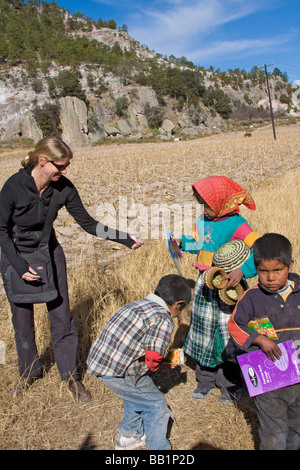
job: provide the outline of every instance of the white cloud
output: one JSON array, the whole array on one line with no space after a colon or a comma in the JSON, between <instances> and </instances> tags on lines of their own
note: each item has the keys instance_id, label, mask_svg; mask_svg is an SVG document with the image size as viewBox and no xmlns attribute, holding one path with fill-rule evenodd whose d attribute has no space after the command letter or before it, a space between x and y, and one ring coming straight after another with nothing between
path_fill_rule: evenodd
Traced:
<instances>
[{"instance_id":1,"label":"white cloud","mask_svg":"<svg viewBox=\"0 0 300 470\"><path fill-rule=\"evenodd\" d=\"M158 44L163 40L171 41L180 38L187 42L191 36L195 35L204 36L217 27L221 25L243 16L249 13L249 2L244 2L212 0L194 0L187 3L180 0L176 1L168 1L169 7L160 10L156 9L148 8L143 11L143 19L142 24L131 27L130 30L134 37L143 37L145 44L147 39L153 44ZM238 8L231 8L237 4L238 2Z\"/></svg>"},{"instance_id":2,"label":"white cloud","mask_svg":"<svg viewBox=\"0 0 300 470\"><path fill-rule=\"evenodd\" d=\"M277 7L279 0L261 0L260 2L252 0L191 0L187 2L183 0L168 0L163 2L154 0L150 6L144 7L142 15L135 24L130 24L129 33L140 42L148 46L152 50L167 55L173 54L178 57L184 56L193 61L206 58L222 56L224 54L255 50L260 47L265 49L282 43L279 37L263 39L248 39L242 38L238 41L230 38L228 31L224 41L217 41L211 42L213 37L222 32L222 26L232 24L234 28L234 21L241 19L265 9ZM142 5L137 1L137 16Z\"/></svg>"},{"instance_id":3,"label":"white cloud","mask_svg":"<svg viewBox=\"0 0 300 470\"><path fill-rule=\"evenodd\" d=\"M269 38L244 39L237 41L217 41L212 44L196 49L193 49L189 55L190 60L195 61L210 59L221 58L227 56L233 56L237 57L243 54L243 57L252 55L258 52L262 54L268 51L272 51L277 50L293 39L296 36L292 33L287 35L280 35L275 37Z\"/></svg>"},{"instance_id":4,"label":"white cloud","mask_svg":"<svg viewBox=\"0 0 300 470\"><path fill-rule=\"evenodd\" d=\"M285 15L290 7L290 0L163 0L126 0L126 7L123 0L92 0L96 3L109 5L122 11L122 22L128 26L129 34L143 45L147 45L149 49L167 56L172 54L178 57L185 57L198 65L207 61L211 64L220 63L233 63L235 59L243 62L243 57L252 58L256 61L261 60L276 60L276 54L282 52L285 58L289 48L291 55L293 50L297 52L298 36L298 30L293 30L293 24L282 23L279 30L268 19L271 12L280 16L282 7ZM264 13L266 17L265 23L259 14ZM291 60L294 63L295 52Z\"/></svg>"}]
</instances>

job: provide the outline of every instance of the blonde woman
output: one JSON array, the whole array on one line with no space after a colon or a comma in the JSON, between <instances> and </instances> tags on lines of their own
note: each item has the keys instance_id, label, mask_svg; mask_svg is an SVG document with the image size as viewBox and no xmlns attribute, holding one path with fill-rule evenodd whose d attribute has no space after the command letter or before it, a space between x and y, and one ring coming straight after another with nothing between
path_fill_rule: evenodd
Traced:
<instances>
[{"instance_id":1,"label":"blonde woman","mask_svg":"<svg viewBox=\"0 0 300 470\"><path fill-rule=\"evenodd\" d=\"M110 229L91 217L84 207L76 188L65 175L73 157L71 149L61 140L55 137L47 137L38 142L35 147L22 162L23 168L7 180L0 193L0 243L1 253L0 270L2 274L4 288L6 288L5 273L9 263L26 282L33 282L39 279L38 275L27 263L22 253L33 251L38 247L54 187L59 193L57 211L64 206L78 224L88 233L121 243L132 249L136 249L143 244L142 240L125 233ZM70 390L78 401L87 401L91 398L90 392L86 390L80 380L77 359L78 336L70 311L67 281L65 255L52 227L49 244L59 297L47 303L55 360L62 380L66 381ZM42 376L42 365L38 356L35 340L34 323L34 304L18 304L10 302L18 358L20 381L11 389L12 393L20 393L35 379Z\"/></svg>"}]
</instances>

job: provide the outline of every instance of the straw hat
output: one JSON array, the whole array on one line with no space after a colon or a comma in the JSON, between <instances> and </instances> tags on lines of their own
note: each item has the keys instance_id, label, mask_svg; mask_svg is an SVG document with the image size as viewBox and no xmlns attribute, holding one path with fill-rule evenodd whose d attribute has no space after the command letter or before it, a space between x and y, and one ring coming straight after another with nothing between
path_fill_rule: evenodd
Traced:
<instances>
[{"instance_id":1,"label":"straw hat","mask_svg":"<svg viewBox=\"0 0 300 470\"><path fill-rule=\"evenodd\" d=\"M239 284L235 287L225 287L219 290L219 296L223 302L229 305L235 305L236 303L243 294L244 290L241 285L242 284Z\"/></svg>"},{"instance_id":2,"label":"straw hat","mask_svg":"<svg viewBox=\"0 0 300 470\"><path fill-rule=\"evenodd\" d=\"M235 239L226 243L216 250L213 256L212 265L223 269L227 274L233 270L238 268L243 265L245 261L249 258L251 252L249 248L245 244L242 240Z\"/></svg>"},{"instance_id":3,"label":"straw hat","mask_svg":"<svg viewBox=\"0 0 300 470\"><path fill-rule=\"evenodd\" d=\"M211 289L217 288L218 289L224 288L227 285L228 281L227 279L223 280L222 278L227 274L223 269L216 267L212 267L204 272L203 279L204 283Z\"/></svg>"}]
</instances>

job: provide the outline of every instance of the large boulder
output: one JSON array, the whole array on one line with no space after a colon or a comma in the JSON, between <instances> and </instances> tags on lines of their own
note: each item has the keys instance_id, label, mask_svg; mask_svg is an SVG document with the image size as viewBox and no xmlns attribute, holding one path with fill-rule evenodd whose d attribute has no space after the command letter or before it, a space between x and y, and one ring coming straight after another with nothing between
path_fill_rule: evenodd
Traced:
<instances>
[{"instance_id":1,"label":"large boulder","mask_svg":"<svg viewBox=\"0 0 300 470\"><path fill-rule=\"evenodd\" d=\"M119 119L117 123L117 125L120 130L122 134L122 135L127 136L131 134L133 132L131 131L136 131L136 127L134 123L132 123L127 119Z\"/></svg>"},{"instance_id":2,"label":"large boulder","mask_svg":"<svg viewBox=\"0 0 300 470\"><path fill-rule=\"evenodd\" d=\"M2 138L3 140L7 140L16 139L21 137L26 138L32 139L36 143L43 138L43 134L41 130L38 126L36 121L33 116L32 112L29 112L24 115L18 117L7 122Z\"/></svg>"},{"instance_id":3,"label":"large boulder","mask_svg":"<svg viewBox=\"0 0 300 470\"><path fill-rule=\"evenodd\" d=\"M116 136L121 135L121 131L116 127L110 124L105 124L103 127L104 130L107 136Z\"/></svg>"},{"instance_id":4,"label":"large boulder","mask_svg":"<svg viewBox=\"0 0 300 470\"><path fill-rule=\"evenodd\" d=\"M112 100L107 97L103 98L105 99L90 100L90 105L92 105L93 111L97 119L98 124L100 125L105 124L105 123L110 121L115 118L115 101Z\"/></svg>"},{"instance_id":5,"label":"large boulder","mask_svg":"<svg viewBox=\"0 0 300 470\"><path fill-rule=\"evenodd\" d=\"M87 118L87 107L85 103L81 100L76 97L67 96L59 99L60 109L61 109L60 116L61 125L62 131L62 139L71 146L83 146L89 143L88 133Z\"/></svg>"},{"instance_id":6,"label":"large boulder","mask_svg":"<svg viewBox=\"0 0 300 470\"><path fill-rule=\"evenodd\" d=\"M21 120L20 121L20 127L21 135L22 137L26 137L32 139L35 143L42 139L43 137L43 133L41 129L39 128L35 119L32 112L28 112L26 115L22 116Z\"/></svg>"},{"instance_id":7,"label":"large boulder","mask_svg":"<svg viewBox=\"0 0 300 470\"><path fill-rule=\"evenodd\" d=\"M169 134L171 134L174 130L176 126L175 125L170 119L164 119L162 124L161 126L162 130Z\"/></svg>"}]
</instances>

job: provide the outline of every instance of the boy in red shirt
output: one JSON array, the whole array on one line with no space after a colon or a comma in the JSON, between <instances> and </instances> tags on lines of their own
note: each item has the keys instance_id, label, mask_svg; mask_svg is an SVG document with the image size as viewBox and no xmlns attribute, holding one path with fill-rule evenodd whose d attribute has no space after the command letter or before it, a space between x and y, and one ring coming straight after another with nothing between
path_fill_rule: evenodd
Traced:
<instances>
[{"instance_id":1,"label":"boy in red shirt","mask_svg":"<svg viewBox=\"0 0 300 470\"><path fill-rule=\"evenodd\" d=\"M280 358L281 350L276 343L294 340L296 347L300 340L300 276L292 273L292 246L288 239L282 235L274 233L269 233L255 241L253 248L254 261L258 274L259 284L247 290L238 302L228 323L229 333L240 348L246 351L252 346L257 346L263 350L268 358L274 361ZM260 450L295 450L300 448L300 383L265 393L254 398L258 414L260 445ZM268 317L278 335L279 341L270 339L256 331L249 330L249 321Z\"/></svg>"}]
</instances>

